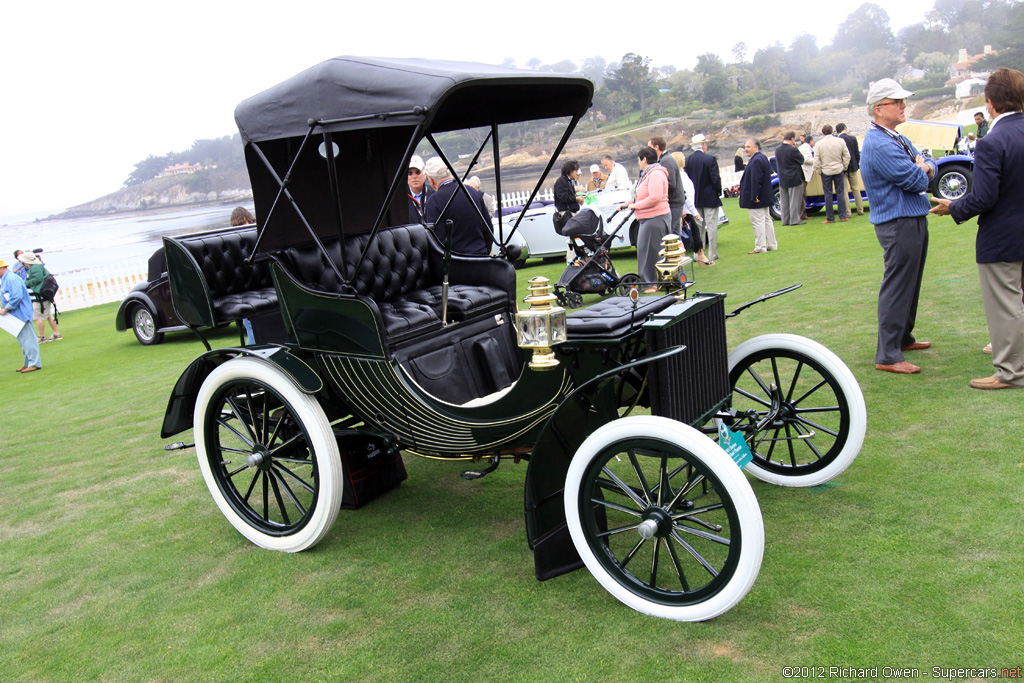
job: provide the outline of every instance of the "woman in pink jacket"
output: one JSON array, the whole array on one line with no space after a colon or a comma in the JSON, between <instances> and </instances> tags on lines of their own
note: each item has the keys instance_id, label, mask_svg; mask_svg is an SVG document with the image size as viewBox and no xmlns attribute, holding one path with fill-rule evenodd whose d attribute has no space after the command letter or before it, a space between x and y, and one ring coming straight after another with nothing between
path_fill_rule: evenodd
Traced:
<instances>
[{"instance_id":1,"label":"woman in pink jacket","mask_svg":"<svg viewBox=\"0 0 1024 683\"><path fill-rule=\"evenodd\" d=\"M633 209L640 224L637 240L638 274L643 281L652 283L657 281L657 273L655 267L660 249L662 237L670 232L670 208L668 202L668 174L666 169L659 164L656 151L650 147L644 147L638 151L638 162L641 173L641 178L637 187L636 198L633 203L620 206L619 211L626 208ZM644 290L644 293L654 293L659 289L655 286Z\"/></svg>"}]
</instances>

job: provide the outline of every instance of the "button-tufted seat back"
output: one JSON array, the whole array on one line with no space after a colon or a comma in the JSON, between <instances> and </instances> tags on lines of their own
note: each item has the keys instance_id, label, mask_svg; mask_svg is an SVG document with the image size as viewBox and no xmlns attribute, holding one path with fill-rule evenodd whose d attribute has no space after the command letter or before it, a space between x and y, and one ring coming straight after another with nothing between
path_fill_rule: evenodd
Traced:
<instances>
[{"instance_id":1,"label":"button-tufted seat back","mask_svg":"<svg viewBox=\"0 0 1024 683\"><path fill-rule=\"evenodd\" d=\"M394 300L414 291L425 289L441 282L441 256L431 247L426 230L418 226L405 226L380 231L371 245L366 257L351 283L356 293L381 302ZM315 246L285 249L282 259L300 282L316 290L335 293L343 291L336 272L329 264L325 255ZM337 239L325 245L333 260L347 277L351 277L356 263L369 240L369 234L346 238L344 261L341 252L341 244Z\"/></svg>"}]
</instances>

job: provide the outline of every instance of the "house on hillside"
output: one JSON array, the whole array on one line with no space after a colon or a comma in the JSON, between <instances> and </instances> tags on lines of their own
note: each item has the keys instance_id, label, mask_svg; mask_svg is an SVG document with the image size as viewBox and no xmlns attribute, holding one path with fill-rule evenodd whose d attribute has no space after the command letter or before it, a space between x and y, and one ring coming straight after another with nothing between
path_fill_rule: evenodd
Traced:
<instances>
[{"instance_id":1,"label":"house on hillside","mask_svg":"<svg viewBox=\"0 0 1024 683\"><path fill-rule=\"evenodd\" d=\"M202 164L194 164L182 163L166 167L161 173L157 175L157 178L175 175L190 174L195 173L203 169Z\"/></svg>"},{"instance_id":2,"label":"house on hillside","mask_svg":"<svg viewBox=\"0 0 1024 683\"><path fill-rule=\"evenodd\" d=\"M982 54L968 56L966 48L959 49L957 61L949 67L950 78L946 81L945 86L956 86L957 90L956 97L970 97L974 83L961 87L962 83L980 80L983 84L991 72L981 69L976 63L989 55L998 54L998 51L992 49L992 45L985 45Z\"/></svg>"}]
</instances>

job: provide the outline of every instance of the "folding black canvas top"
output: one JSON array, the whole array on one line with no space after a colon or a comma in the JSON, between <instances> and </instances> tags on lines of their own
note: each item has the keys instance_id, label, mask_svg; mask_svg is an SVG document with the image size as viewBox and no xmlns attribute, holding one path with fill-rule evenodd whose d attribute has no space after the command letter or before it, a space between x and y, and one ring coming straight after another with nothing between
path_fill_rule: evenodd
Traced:
<instances>
[{"instance_id":1,"label":"folding black canvas top","mask_svg":"<svg viewBox=\"0 0 1024 683\"><path fill-rule=\"evenodd\" d=\"M235 116L242 138L248 142L303 136L308 130L310 121L336 121L322 127L321 131L330 132L423 124L429 133L480 126L584 114L590 106L593 86L588 79L474 63L342 56L325 61L242 102L236 109Z\"/></svg>"}]
</instances>

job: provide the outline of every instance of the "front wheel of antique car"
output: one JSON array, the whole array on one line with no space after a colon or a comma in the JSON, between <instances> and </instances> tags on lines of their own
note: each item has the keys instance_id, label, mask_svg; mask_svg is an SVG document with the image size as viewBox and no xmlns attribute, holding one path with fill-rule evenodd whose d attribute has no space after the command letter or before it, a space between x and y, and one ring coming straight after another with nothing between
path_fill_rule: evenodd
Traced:
<instances>
[{"instance_id":1,"label":"front wheel of antique car","mask_svg":"<svg viewBox=\"0 0 1024 683\"><path fill-rule=\"evenodd\" d=\"M730 380L732 387L732 405L725 422L730 428L743 434L754 456L745 470L760 480L783 486L804 487L819 485L834 478L847 469L860 451L866 431L866 408L862 392L853 374L841 359L821 344L800 336L787 334L767 334L742 342L729 354Z\"/></svg>"},{"instance_id":2,"label":"front wheel of antique car","mask_svg":"<svg viewBox=\"0 0 1024 683\"><path fill-rule=\"evenodd\" d=\"M568 527L576 549L593 576L618 600L641 613L681 621L703 621L720 615L738 603L752 587L761 566L764 547L763 523L758 503L747 479L722 449L692 427L666 418L651 416L633 416L612 421L592 433L575 453L567 475L564 497Z\"/></svg>"},{"instance_id":3,"label":"front wheel of antique car","mask_svg":"<svg viewBox=\"0 0 1024 683\"><path fill-rule=\"evenodd\" d=\"M200 389L196 402L194 429L198 461L209 490L225 517L240 533L259 547L295 553L313 547L327 534L337 517L342 495L342 467L338 447L324 411L314 398L300 391L282 370L262 360L240 357L226 361L211 372Z\"/></svg>"},{"instance_id":4,"label":"front wheel of antique car","mask_svg":"<svg viewBox=\"0 0 1024 683\"><path fill-rule=\"evenodd\" d=\"M782 217L781 204L781 186L776 185L774 189L773 202L769 208L769 212L773 220L781 221Z\"/></svg>"}]
</instances>

